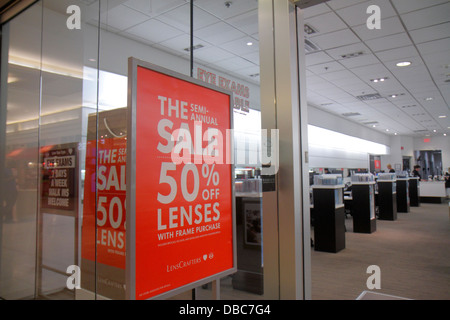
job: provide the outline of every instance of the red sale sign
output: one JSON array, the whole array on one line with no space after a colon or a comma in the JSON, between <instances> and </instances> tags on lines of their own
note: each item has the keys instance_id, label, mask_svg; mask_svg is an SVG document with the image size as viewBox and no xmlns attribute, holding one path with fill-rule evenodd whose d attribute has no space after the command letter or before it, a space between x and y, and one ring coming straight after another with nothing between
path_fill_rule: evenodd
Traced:
<instances>
[{"instance_id":1,"label":"red sale sign","mask_svg":"<svg viewBox=\"0 0 450 320\"><path fill-rule=\"evenodd\" d=\"M232 117L231 94L219 88L210 87L201 82L130 58L129 91L129 117L127 189L127 296L132 299L147 299L163 295L168 296L201 284L209 280L235 272L235 223L234 219L233 166L230 161Z\"/></svg>"}]
</instances>

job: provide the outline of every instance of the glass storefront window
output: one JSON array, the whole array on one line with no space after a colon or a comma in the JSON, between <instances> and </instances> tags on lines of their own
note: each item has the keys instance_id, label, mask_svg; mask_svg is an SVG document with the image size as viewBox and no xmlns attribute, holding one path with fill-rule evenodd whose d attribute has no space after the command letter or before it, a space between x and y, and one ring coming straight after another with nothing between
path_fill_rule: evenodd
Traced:
<instances>
[{"instance_id":1,"label":"glass storefront window","mask_svg":"<svg viewBox=\"0 0 450 320\"><path fill-rule=\"evenodd\" d=\"M261 121L259 90L258 3L254 1L229 2L196 0L193 5L193 33L190 32L191 3L185 0L157 1L73 1L47 0L39 1L2 26L2 77L8 77L8 83L2 82L2 112L6 115L2 123L2 197L3 204L0 251L0 297L7 299L35 298L66 299L125 299L125 188L113 195L101 188L101 176L113 169L104 166L102 159L111 149L119 150L123 160L126 156L127 131L128 57L134 57L231 91L233 95L234 115L235 165L237 220L238 273L220 280L222 298L262 298L262 224L260 162L257 155L261 147L260 136ZM68 276L72 267L81 267L81 290L68 289ZM211 299L210 284L194 290L196 299ZM110 206L122 212L121 221L115 210L112 226L107 223L106 208ZM16 201L10 206L4 190L18 191L10 198ZM125 172L124 165L114 168L119 178ZM193 293L189 291L181 297L191 298ZM223 35L220 40L215 36L219 32ZM245 285L249 280L256 285Z\"/></svg>"}]
</instances>

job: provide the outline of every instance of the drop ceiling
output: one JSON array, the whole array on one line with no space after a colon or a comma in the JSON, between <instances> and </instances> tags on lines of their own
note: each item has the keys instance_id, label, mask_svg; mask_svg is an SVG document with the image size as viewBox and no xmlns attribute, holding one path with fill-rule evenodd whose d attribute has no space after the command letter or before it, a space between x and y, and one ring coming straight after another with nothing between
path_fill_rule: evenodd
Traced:
<instances>
[{"instance_id":1,"label":"drop ceiling","mask_svg":"<svg viewBox=\"0 0 450 320\"><path fill-rule=\"evenodd\" d=\"M309 104L384 133L417 136L450 133L450 0L332 0L304 9L305 23L316 32L305 36L318 49L306 53L307 77L307 99ZM260 80L254 75L259 73L259 58L257 13L258 5L257 0L239 0L227 1L195 0L194 23L195 36L194 45L204 46L194 51L195 60L204 65L225 70L253 82ZM177 55L187 56L185 48L189 46L189 2L184 0L161 1L131 0L104 11L101 16L102 28L129 37ZM370 15L366 13L368 5L379 5L381 12L381 29L368 30L366 22ZM411 65L407 67L397 67L396 62L410 61ZM377 99L362 100L361 96L377 97ZM370 81L380 78L386 79L378 82Z\"/></svg>"},{"instance_id":2,"label":"drop ceiling","mask_svg":"<svg viewBox=\"0 0 450 320\"><path fill-rule=\"evenodd\" d=\"M315 32L306 35L308 46L306 53L307 99L309 104L367 127L388 134L417 136L450 134L450 0L331 0L303 10L305 22ZM258 27L258 0L194 0L194 45L200 47L194 51L195 61L205 66L215 68L258 84L259 64ZM185 0L111 0L102 2L100 18L102 29L188 59L189 35L189 1ZM366 22L369 16L366 12L367 6L376 4L381 8L381 30L368 30ZM53 1L44 5L65 15L66 1ZM94 0L82 0L87 9L98 7ZM88 23L97 24L98 16L94 14L85 18ZM411 66L397 68L396 63L410 60ZM385 81L371 81L381 78Z\"/></svg>"}]
</instances>

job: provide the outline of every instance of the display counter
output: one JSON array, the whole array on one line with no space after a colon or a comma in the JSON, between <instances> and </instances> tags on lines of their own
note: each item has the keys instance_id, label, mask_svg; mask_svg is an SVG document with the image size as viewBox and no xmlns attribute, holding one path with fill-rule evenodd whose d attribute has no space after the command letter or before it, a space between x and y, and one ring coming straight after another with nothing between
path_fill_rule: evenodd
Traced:
<instances>
[{"instance_id":1,"label":"display counter","mask_svg":"<svg viewBox=\"0 0 450 320\"><path fill-rule=\"evenodd\" d=\"M446 196L445 183L444 181L420 181L420 201L422 202L435 203L442 203Z\"/></svg>"}]
</instances>

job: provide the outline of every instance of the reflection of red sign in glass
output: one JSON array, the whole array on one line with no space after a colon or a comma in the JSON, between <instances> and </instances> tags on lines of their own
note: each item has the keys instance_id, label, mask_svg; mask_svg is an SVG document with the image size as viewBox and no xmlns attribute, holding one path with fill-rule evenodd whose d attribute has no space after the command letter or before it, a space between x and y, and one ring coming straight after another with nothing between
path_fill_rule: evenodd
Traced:
<instances>
[{"instance_id":1,"label":"reflection of red sign in glass","mask_svg":"<svg viewBox=\"0 0 450 320\"><path fill-rule=\"evenodd\" d=\"M125 210L126 188L125 180L126 174L126 140L122 138L108 138L98 140L98 156L96 152L96 140L87 141L86 153L85 190L82 237L82 257L86 259L125 270L125 253L126 249L125 220L126 214ZM97 226L95 226L95 208L97 208ZM96 160L98 164L98 169L96 173ZM94 181L97 174L97 184ZM97 194L97 207L95 196ZM94 190L97 185L97 193Z\"/></svg>"},{"instance_id":2,"label":"reflection of red sign in glass","mask_svg":"<svg viewBox=\"0 0 450 320\"><path fill-rule=\"evenodd\" d=\"M224 272L231 272L234 267L232 167L225 159L227 130L231 128L231 118L230 95L191 82L137 65L136 84L131 88L137 98L132 103L135 112L135 136L130 139L128 147L131 157L131 167L130 196L127 201L135 201L134 213L129 210L127 234L130 238L130 255L131 266L129 271L136 282L127 285L135 289L129 296L138 299L147 299ZM214 161L208 161L207 152L215 144Z\"/></svg>"},{"instance_id":3,"label":"reflection of red sign in glass","mask_svg":"<svg viewBox=\"0 0 450 320\"><path fill-rule=\"evenodd\" d=\"M424 138L424 142L426 143L430 142L430 138Z\"/></svg>"},{"instance_id":4,"label":"reflection of red sign in glass","mask_svg":"<svg viewBox=\"0 0 450 320\"><path fill-rule=\"evenodd\" d=\"M375 169L381 169L381 161L379 160L374 160L374 163Z\"/></svg>"}]
</instances>

